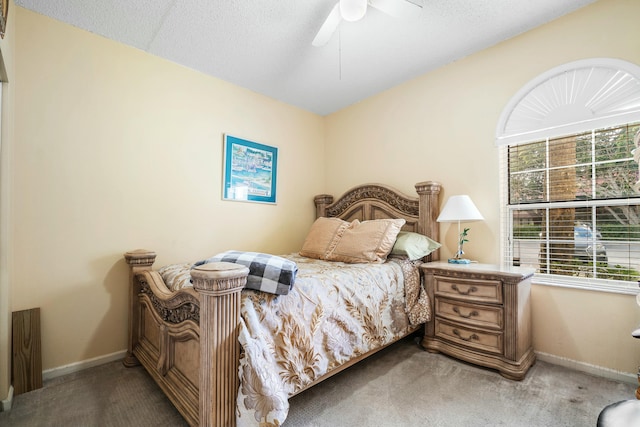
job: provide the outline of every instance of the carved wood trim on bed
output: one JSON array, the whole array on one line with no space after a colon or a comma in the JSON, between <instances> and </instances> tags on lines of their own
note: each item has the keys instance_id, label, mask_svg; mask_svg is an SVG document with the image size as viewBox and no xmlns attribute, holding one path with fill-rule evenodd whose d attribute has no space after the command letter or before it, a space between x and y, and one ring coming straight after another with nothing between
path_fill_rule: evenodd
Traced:
<instances>
[{"instance_id":1,"label":"carved wood trim on bed","mask_svg":"<svg viewBox=\"0 0 640 427\"><path fill-rule=\"evenodd\" d=\"M127 354L123 362L127 367L142 364L190 425L226 427L235 425L236 398L239 385L238 368L240 353L238 338L240 315L240 292L247 280L248 268L228 263L210 263L195 268L192 272L193 288L174 292L170 291L159 274L151 269L157 254L146 250L134 250L124 255L129 267L129 338ZM382 218L405 218L404 230L425 234L435 240L439 240L439 230L436 220L438 213L440 184L428 180L415 185L418 197L407 196L392 188L381 184L368 184L352 188L334 203L331 195L315 196L316 216L330 216L350 220L366 220ZM427 259L438 260L437 250ZM342 367L325 376L321 380L341 371ZM361 360L364 356L351 361L345 367Z\"/></svg>"},{"instance_id":2,"label":"carved wood trim on bed","mask_svg":"<svg viewBox=\"0 0 640 427\"><path fill-rule=\"evenodd\" d=\"M200 412L199 420L207 420L207 425L218 426L233 426L236 420L235 413L237 392L239 385L238 370L239 366L240 348L238 340L238 328L241 307L240 292L246 283L249 269L242 265L223 262L216 262L195 267L192 272L193 286L201 294L200 363L200 389L204 391L199 396Z\"/></svg>"},{"instance_id":3,"label":"carved wood trim on bed","mask_svg":"<svg viewBox=\"0 0 640 427\"><path fill-rule=\"evenodd\" d=\"M356 219L363 221L384 218L402 218L407 221L402 230L415 232L426 235L434 240L439 241L439 227L436 221L439 208L439 194L441 190L441 185L433 181L426 181L415 184L418 197L411 197L391 187L381 184L366 184L352 188L334 202L333 196L325 194L316 196L314 200L316 207L316 217L337 217L349 221ZM435 261L439 259L439 249L427 257L426 261Z\"/></svg>"}]
</instances>

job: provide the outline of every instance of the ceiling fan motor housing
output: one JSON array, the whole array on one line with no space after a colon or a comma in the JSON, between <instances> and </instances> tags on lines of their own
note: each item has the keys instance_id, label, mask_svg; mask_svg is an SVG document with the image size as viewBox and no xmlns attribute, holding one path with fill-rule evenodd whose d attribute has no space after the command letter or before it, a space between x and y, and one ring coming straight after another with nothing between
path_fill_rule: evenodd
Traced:
<instances>
[{"instance_id":1,"label":"ceiling fan motor housing","mask_svg":"<svg viewBox=\"0 0 640 427\"><path fill-rule=\"evenodd\" d=\"M361 19L365 16L367 8L367 0L340 0L340 14L344 20L352 22L357 21Z\"/></svg>"}]
</instances>

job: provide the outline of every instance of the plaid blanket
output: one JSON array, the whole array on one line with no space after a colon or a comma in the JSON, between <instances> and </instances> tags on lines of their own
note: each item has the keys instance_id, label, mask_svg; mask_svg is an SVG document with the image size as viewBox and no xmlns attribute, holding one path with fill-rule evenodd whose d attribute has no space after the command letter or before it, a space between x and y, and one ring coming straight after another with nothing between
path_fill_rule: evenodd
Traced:
<instances>
[{"instance_id":1,"label":"plaid blanket","mask_svg":"<svg viewBox=\"0 0 640 427\"><path fill-rule=\"evenodd\" d=\"M279 295L286 295L293 287L298 269L296 263L287 259L273 255L261 253L237 251L231 250L216 255L208 259L194 263L194 267L200 265L212 262L228 262L241 264L249 268L249 274L247 280L246 288L252 289Z\"/></svg>"}]
</instances>

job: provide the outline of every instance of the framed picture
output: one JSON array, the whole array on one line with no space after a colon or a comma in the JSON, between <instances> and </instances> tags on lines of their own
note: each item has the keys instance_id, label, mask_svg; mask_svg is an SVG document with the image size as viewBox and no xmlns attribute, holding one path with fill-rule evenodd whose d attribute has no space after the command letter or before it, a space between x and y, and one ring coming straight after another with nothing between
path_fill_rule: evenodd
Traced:
<instances>
[{"instance_id":1,"label":"framed picture","mask_svg":"<svg viewBox=\"0 0 640 427\"><path fill-rule=\"evenodd\" d=\"M278 156L278 148L243 139L229 135L224 135L224 162L223 199L228 200L270 203L276 203L277 164Z\"/></svg>"}]
</instances>

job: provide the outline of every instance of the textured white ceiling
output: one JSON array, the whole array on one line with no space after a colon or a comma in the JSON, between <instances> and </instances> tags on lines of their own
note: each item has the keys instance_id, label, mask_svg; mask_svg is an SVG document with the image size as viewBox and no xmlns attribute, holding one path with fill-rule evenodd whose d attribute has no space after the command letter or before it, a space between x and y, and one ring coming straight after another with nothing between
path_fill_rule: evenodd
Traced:
<instances>
[{"instance_id":1,"label":"textured white ceiling","mask_svg":"<svg viewBox=\"0 0 640 427\"><path fill-rule=\"evenodd\" d=\"M403 82L536 27L591 3L596 0L410 0L423 6L413 17L393 18L369 6L365 19L353 23L343 21L330 41L324 47L314 47L310 44L337 0L16 0L17 5L219 78L268 96L322 115L329 114Z\"/></svg>"}]
</instances>

